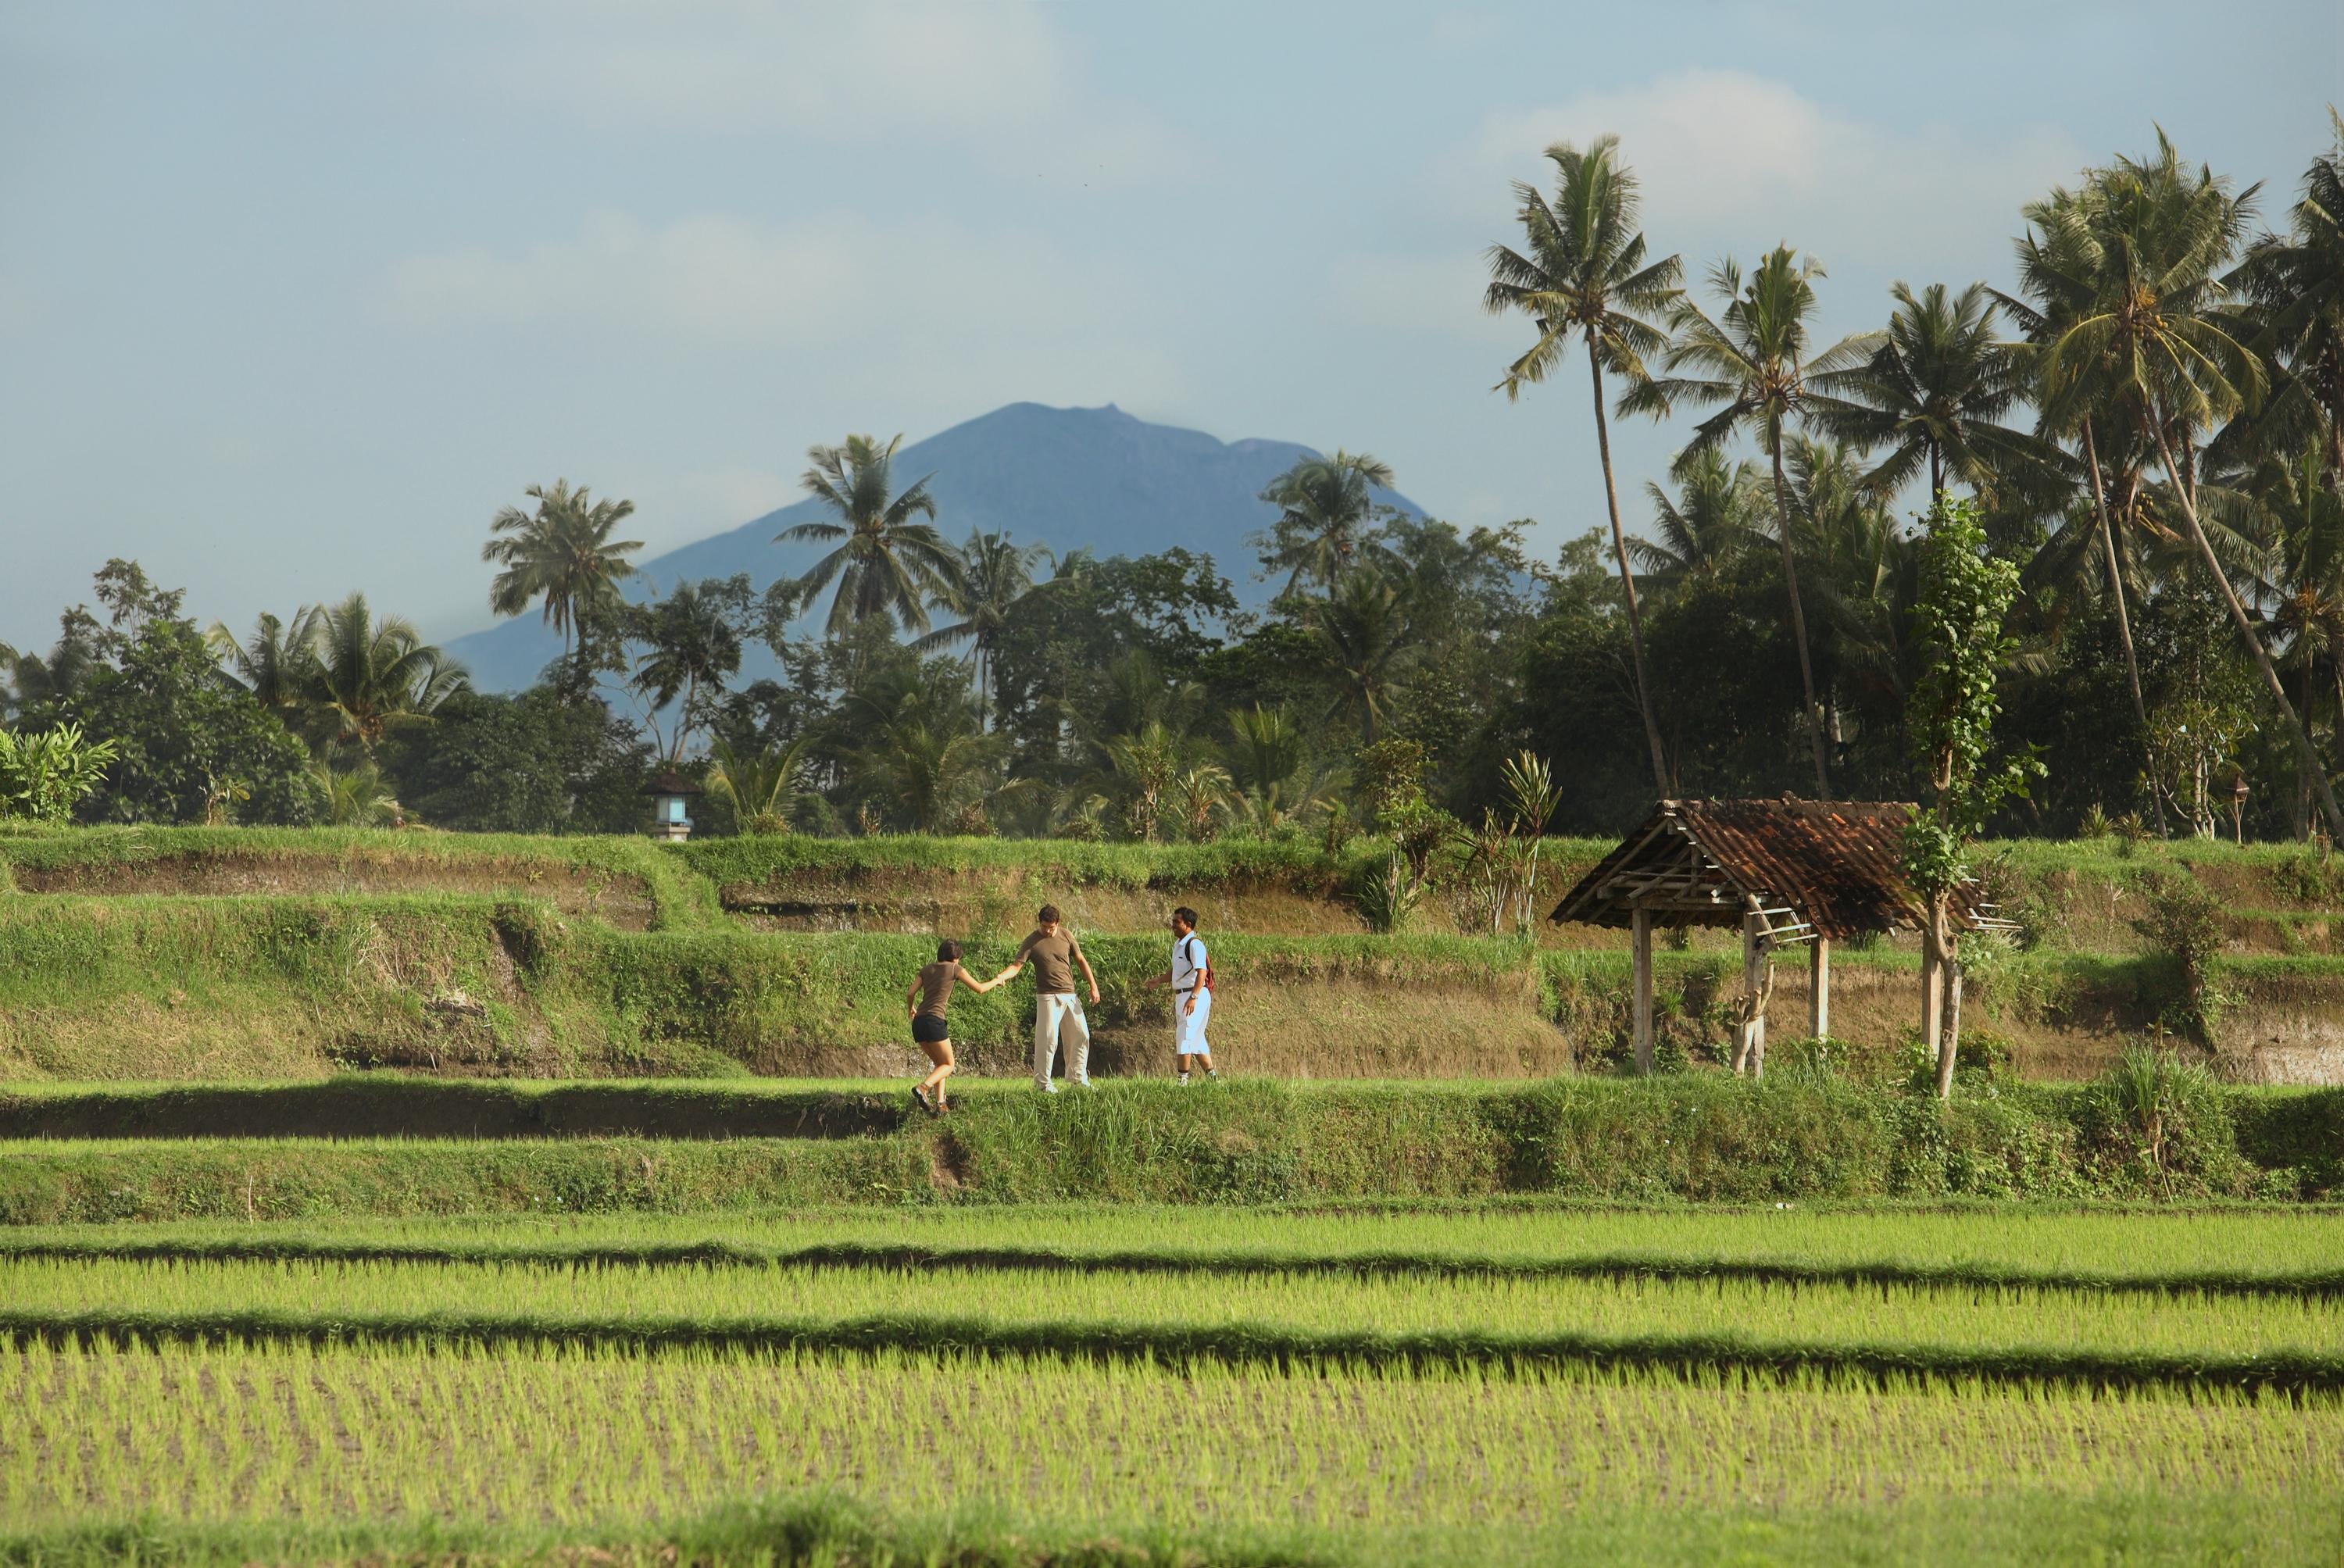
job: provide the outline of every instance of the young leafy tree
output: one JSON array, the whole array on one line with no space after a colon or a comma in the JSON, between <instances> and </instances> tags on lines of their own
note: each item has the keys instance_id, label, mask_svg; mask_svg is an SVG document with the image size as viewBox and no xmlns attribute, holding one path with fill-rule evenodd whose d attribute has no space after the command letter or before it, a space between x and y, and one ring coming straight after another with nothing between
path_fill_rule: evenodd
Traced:
<instances>
[{"instance_id":1,"label":"young leafy tree","mask_svg":"<svg viewBox=\"0 0 2344 1568\"><path fill-rule=\"evenodd\" d=\"M1940 495L1926 519L1915 632L1925 652L1922 673L1915 683L1906 711L1908 738L1932 792L1905 831L1903 870L1924 900L1925 1036L1935 1053L1937 1094L1949 1098L1957 1051L1963 975L1951 895L1970 875L1966 847L2002 801L2021 794L2043 768L2031 754L1990 763L2000 669L2016 648L2004 623L2020 586L2016 566L1987 554L1987 541L1975 501Z\"/></svg>"},{"instance_id":2,"label":"young leafy tree","mask_svg":"<svg viewBox=\"0 0 2344 1568\"><path fill-rule=\"evenodd\" d=\"M78 726L68 723L43 733L15 734L0 729L0 820L15 814L40 824L56 825L67 823L79 802L96 791L117 751L113 741L88 742Z\"/></svg>"},{"instance_id":3,"label":"young leafy tree","mask_svg":"<svg viewBox=\"0 0 2344 1568\"><path fill-rule=\"evenodd\" d=\"M1606 369L1632 386L1650 379L1645 361L1669 346L1662 320L1680 298L1681 258L1673 255L1650 261L1644 238L1635 228L1641 204L1635 175L1617 161L1617 137L1603 135L1582 152L1567 143L1554 144L1545 153L1558 171L1555 195L1551 204L1532 185L1514 185L1526 250L1495 245L1488 254L1491 278L1483 303L1494 314L1521 309L1536 322L1540 337L1510 367L1500 386L1511 400L1561 366L1574 339L1585 345L1592 387L1592 406L1613 547L1628 622L1635 682L1658 794L1673 794L1644 661L1642 617L1621 518L1605 416Z\"/></svg>"},{"instance_id":4,"label":"young leafy tree","mask_svg":"<svg viewBox=\"0 0 2344 1568\"><path fill-rule=\"evenodd\" d=\"M812 447L802 488L832 509L836 520L796 524L776 536L776 542L816 541L837 546L796 580L799 591L809 601L834 582L838 586L825 624L832 635L856 622L886 616L907 632L927 632L930 602L954 602L961 590L961 561L933 524L937 507L924 477L899 493L894 491L893 463L903 440L901 434L884 445L867 435L850 435L842 445Z\"/></svg>"},{"instance_id":5,"label":"young leafy tree","mask_svg":"<svg viewBox=\"0 0 2344 1568\"><path fill-rule=\"evenodd\" d=\"M1755 433L1771 463L1781 561L1801 671L1804 714L1819 797L1830 798L1824 730L1799 585L1790 496L1784 468L1785 436L1793 428L1825 417L1851 414L1855 407L1824 390L1824 378L1862 362L1878 345L1878 334L1855 335L1815 352L1811 326L1819 308L1813 279L1823 275L1820 264L1783 246L1766 254L1748 278L1730 257L1711 268L1711 288L1725 303L1714 319L1690 299L1680 300L1672 316L1674 341L1663 362L1668 374L1631 387L1621 401L1623 411L1666 414L1680 401L1717 410L1700 423L1679 467L1744 429Z\"/></svg>"}]
</instances>

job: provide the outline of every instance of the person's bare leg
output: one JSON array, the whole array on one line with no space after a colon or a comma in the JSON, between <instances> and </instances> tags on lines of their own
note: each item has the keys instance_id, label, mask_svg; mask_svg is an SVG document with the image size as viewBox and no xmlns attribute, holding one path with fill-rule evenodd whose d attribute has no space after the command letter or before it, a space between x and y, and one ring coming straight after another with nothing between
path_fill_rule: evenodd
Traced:
<instances>
[{"instance_id":1,"label":"person's bare leg","mask_svg":"<svg viewBox=\"0 0 2344 1568\"><path fill-rule=\"evenodd\" d=\"M945 1109L947 1102L943 1087L944 1082L956 1071L956 1063L952 1042L947 1039L927 1048L928 1054L935 1067L922 1086L934 1093L938 1110Z\"/></svg>"}]
</instances>

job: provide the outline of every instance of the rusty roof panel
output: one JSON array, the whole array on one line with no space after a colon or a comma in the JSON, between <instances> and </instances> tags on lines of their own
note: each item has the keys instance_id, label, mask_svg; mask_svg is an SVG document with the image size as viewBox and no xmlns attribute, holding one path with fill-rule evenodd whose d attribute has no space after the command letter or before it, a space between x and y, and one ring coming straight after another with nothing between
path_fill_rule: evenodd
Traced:
<instances>
[{"instance_id":1,"label":"rusty roof panel","mask_svg":"<svg viewBox=\"0 0 2344 1568\"><path fill-rule=\"evenodd\" d=\"M1661 802L1651 816L1561 900L1551 918L1613 926L1629 924L1629 902L1606 891L1604 884L1648 861L1657 865L1681 856L1687 839L1722 870L1733 901L1705 908L1658 909L1661 920L1736 926L1747 896L1797 908L1822 936L1842 938L1916 926L1923 905L1900 869L1904 830L1916 808L1907 803L1824 803L1786 796L1779 799ZM1955 912L1965 926L1975 928L1985 916L1974 884L1955 893Z\"/></svg>"}]
</instances>

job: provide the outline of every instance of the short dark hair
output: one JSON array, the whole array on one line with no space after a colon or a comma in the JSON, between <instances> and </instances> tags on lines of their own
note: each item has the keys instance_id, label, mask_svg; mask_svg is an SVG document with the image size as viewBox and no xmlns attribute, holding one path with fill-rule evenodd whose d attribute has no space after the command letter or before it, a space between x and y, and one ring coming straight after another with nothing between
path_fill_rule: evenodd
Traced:
<instances>
[{"instance_id":1,"label":"short dark hair","mask_svg":"<svg viewBox=\"0 0 2344 1568\"><path fill-rule=\"evenodd\" d=\"M936 954L937 962L957 962L963 957L963 949L958 942L947 939L939 943Z\"/></svg>"},{"instance_id":2,"label":"short dark hair","mask_svg":"<svg viewBox=\"0 0 2344 1568\"><path fill-rule=\"evenodd\" d=\"M1037 923L1043 925L1053 925L1061 923L1060 910L1054 905L1045 904L1037 913Z\"/></svg>"},{"instance_id":3,"label":"short dark hair","mask_svg":"<svg viewBox=\"0 0 2344 1568\"><path fill-rule=\"evenodd\" d=\"M1196 910L1185 905L1177 907L1173 912L1173 918L1179 921L1193 930L1198 926L1198 917Z\"/></svg>"}]
</instances>

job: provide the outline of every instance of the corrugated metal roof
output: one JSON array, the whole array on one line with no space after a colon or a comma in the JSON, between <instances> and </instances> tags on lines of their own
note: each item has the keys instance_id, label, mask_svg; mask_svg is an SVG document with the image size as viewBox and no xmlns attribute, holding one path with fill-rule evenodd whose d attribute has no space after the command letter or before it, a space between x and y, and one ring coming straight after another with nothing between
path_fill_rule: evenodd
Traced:
<instances>
[{"instance_id":1,"label":"corrugated metal roof","mask_svg":"<svg viewBox=\"0 0 2344 1568\"><path fill-rule=\"evenodd\" d=\"M1788 796L1778 799L1660 802L1652 815L1563 897L1550 918L1618 926L1629 925L1631 900L1606 885L1648 863L1657 868L1684 862L1688 847L1702 859L1696 875L1714 904L1655 911L1662 923L1739 925L1747 897L1796 909L1823 936L1840 938L1917 926L1923 905L1900 869L1904 831L1917 809L1909 803L1814 802ZM1974 883L1956 893L1954 905L1964 926L1975 928L1988 917Z\"/></svg>"}]
</instances>

